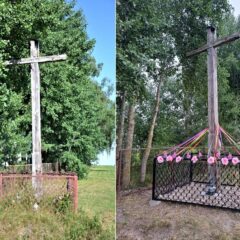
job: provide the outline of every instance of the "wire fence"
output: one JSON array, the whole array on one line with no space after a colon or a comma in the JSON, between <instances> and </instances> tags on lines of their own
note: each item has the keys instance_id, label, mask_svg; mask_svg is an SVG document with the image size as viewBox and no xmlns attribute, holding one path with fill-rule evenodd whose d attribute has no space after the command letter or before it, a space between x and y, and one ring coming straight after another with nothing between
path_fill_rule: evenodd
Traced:
<instances>
[{"instance_id":1,"label":"wire fence","mask_svg":"<svg viewBox=\"0 0 240 240\"><path fill-rule=\"evenodd\" d=\"M0 211L9 208L20 208L26 210L33 210L37 211L43 209L47 209L51 211L57 212L66 211L76 211L78 207L78 179L76 175L72 174L58 175L60 174L41 174L34 176L30 174L16 174L0 173Z\"/></svg>"},{"instance_id":2,"label":"wire fence","mask_svg":"<svg viewBox=\"0 0 240 240\"><path fill-rule=\"evenodd\" d=\"M2 172L13 173L29 174L32 173L32 164L16 164L14 165L8 165L1 168L1 170ZM42 172L44 173L61 172L62 170L60 165L57 161L56 163L42 163Z\"/></svg>"}]
</instances>

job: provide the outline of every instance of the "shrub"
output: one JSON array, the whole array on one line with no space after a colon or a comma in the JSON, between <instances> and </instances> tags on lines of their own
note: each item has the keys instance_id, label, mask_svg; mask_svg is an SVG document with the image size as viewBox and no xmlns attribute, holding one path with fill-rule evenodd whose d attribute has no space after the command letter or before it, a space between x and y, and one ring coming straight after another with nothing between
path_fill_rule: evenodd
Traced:
<instances>
[{"instance_id":1,"label":"shrub","mask_svg":"<svg viewBox=\"0 0 240 240\"><path fill-rule=\"evenodd\" d=\"M74 172L76 172L78 176L79 179L85 178L87 175L89 171L89 170L88 166L81 162L79 158L72 152L64 152L61 158L62 167L67 171Z\"/></svg>"}]
</instances>

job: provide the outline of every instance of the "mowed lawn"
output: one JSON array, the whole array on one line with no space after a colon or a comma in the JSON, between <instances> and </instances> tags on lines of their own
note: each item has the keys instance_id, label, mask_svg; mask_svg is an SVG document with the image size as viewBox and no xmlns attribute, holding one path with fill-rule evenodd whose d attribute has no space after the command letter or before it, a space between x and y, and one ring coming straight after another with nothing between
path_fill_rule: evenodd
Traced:
<instances>
[{"instance_id":1,"label":"mowed lawn","mask_svg":"<svg viewBox=\"0 0 240 240\"><path fill-rule=\"evenodd\" d=\"M79 190L78 188L79 196L79 208L83 209L86 212L91 216L97 215L101 220L104 227L112 232L112 234L115 234L115 166L95 166L90 169L87 179L79 180Z\"/></svg>"}]
</instances>

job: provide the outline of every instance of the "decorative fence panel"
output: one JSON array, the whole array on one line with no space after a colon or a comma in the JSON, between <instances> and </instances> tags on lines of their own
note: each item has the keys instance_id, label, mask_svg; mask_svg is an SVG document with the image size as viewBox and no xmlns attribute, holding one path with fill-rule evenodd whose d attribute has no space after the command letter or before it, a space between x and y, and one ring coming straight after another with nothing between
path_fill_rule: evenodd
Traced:
<instances>
[{"instance_id":1,"label":"decorative fence panel","mask_svg":"<svg viewBox=\"0 0 240 240\"><path fill-rule=\"evenodd\" d=\"M218 173L217 190L213 195L206 194L207 185L209 184L208 171L208 160L203 158L195 163L188 159L184 159L178 163L174 161L170 162L166 161L159 163L155 157L153 167L153 188L152 197L154 200L158 200L178 202L195 204L240 210L240 170L239 163L235 165L230 162L228 165L223 165L221 161L217 161L217 169Z\"/></svg>"}]
</instances>

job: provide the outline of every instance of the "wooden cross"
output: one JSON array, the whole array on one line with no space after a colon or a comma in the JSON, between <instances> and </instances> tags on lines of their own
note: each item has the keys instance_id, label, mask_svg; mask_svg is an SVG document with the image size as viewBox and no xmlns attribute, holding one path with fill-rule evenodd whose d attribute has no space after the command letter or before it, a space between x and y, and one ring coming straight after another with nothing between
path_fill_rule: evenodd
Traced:
<instances>
[{"instance_id":1,"label":"wooden cross","mask_svg":"<svg viewBox=\"0 0 240 240\"><path fill-rule=\"evenodd\" d=\"M6 61L4 65L28 64L31 64L31 90L32 112L32 174L35 175L38 173L42 173L42 168L41 145L41 127L40 94L40 76L39 63L51 62L58 61L67 60L67 54L60 55L46 56L39 57L39 45L38 41L32 40L30 43L30 50L31 58L23 58L18 60L14 60Z\"/></svg>"},{"instance_id":2,"label":"wooden cross","mask_svg":"<svg viewBox=\"0 0 240 240\"><path fill-rule=\"evenodd\" d=\"M208 120L209 130L208 143L209 155L214 154L214 141L218 138L217 133L217 129L219 125L218 110L218 94L217 71L217 53L216 48L220 46L231 42L236 40L240 38L240 32L234 34L220 39L216 39L216 31L214 27L207 27L207 44L197 49L187 53L187 58L201 53L207 51L208 53L207 65L208 67ZM217 169L216 165L212 165L214 166L209 166L210 187L211 189L209 191L215 192L217 181Z\"/></svg>"}]
</instances>

